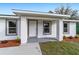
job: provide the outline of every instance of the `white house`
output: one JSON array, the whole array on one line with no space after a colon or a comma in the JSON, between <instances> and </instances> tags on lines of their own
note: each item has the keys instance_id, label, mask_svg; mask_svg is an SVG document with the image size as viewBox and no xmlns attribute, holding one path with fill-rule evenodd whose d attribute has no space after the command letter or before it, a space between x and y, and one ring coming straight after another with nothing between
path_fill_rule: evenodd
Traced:
<instances>
[{"instance_id":1,"label":"white house","mask_svg":"<svg viewBox=\"0 0 79 59\"><path fill-rule=\"evenodd\" d=\"M51 40L55 39L56 40L62 41L63 39L64 34L66 36L75 36L76 34L76 22L79 22L78 20L71 20L67 19L71 16L70 15L66 15L56 14L41 12L32 11L22 10L15 10L17 9L13 10L14 15L2 15L1 13L0 18L0 40L9 40L16 39L16 36L19 36L21 39L21 43L23 43L21 44L26 43L30 40L34 41L32 40L36 39L38 41L42 39L44 39L43 42L45 39L49 39L47 40L49 41L51 37Z\"/></svg>"}]
</instances>

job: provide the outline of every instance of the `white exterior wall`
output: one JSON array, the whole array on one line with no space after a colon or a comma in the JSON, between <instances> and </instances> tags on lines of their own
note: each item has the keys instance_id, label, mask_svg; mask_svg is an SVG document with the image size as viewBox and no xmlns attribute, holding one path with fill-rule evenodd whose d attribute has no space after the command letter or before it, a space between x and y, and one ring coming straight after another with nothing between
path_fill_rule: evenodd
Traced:
<instances>
[{"instance_id":1,"label":"white exterior wall","mask_svg":"<svg viewBox=\"0 0 79 59\"><path fill-rule=\"evenodd\" d=\"M28 35L27 32L27 26L28 28L27 24L27 20L25 16L21 16L21 44L23 44L27 42Z\"/></svg>"},{"instance_id":2,"label":"white exterior wall","mask_svg":"<svg viewBox=\"0 0 79 59\"><path fill-rule=\"evenodd\" d=\"M11 40L16 39L16 36L10 36L6 35L6 19L0 19L0 40ZM17 28L18 26L17 30L18 32L17 33L19 37L20 35L19 25L20 21L18 19L18 24Z\"/></svg>"},{"instance_id":3,"label":"white exterior wall","mask_svg":"<svg viewBox=\"0 0 79 59\"><path fill-rule=\"evenodd\" d=\"M69 22L69 33L67 34L63 33L65 34L63 35L68 37L69 36L73 36L73 38L76 34L76 22Z\"/></svg>"},{"instance_id":4,"label":"white exterior wall","mask_svg":"<svg viewBox=\"0 0 79 59\"><path fill-rule=\"evenodd\" d=\"M28 28L27 28L28 26L27 26L27 20L26 17L23 16L21 17L21 20L18 20L18 26L17 26L18 28L17 29L18 30L18 36L21 38L21 43L26 43L27 42L28 34L27 34L27 30ZM52 31L51 32L52 34L51 35L43 35L43 20L40 20L38 21L38 38L51 37L51 38L57 37L57 22L56 21L52 21ZM58 39L61 41L62 41L62 36L66 35L65 36L75 36L76 35L76 22L71 22L69 23L69 33L68 34L63 34L63 25L62 24L63 24L63 21L62 20L59 20L59 24L58 25L60 28L58 29L59 31ZM12 40L12 39L16 39L16 36L8 36L6 35L6 19L0 19L0 40ZM22 21L20 22L20 21ZM21 33L21 34L20 34Z\"/></svg>"},{"instance_id":5,"label":"white exterior wall","mask_svg":"<svg viewBox=\"0 0 79 59\"><path fill-rule=\"evenodd\" d=\"M52 30L51 28L52 32L51 30L51 35L43 35L43 20L39 20L38 23L38 38L44 38L48 37L55 38L56 36L56 30L57 26L56 28L56 22L55 21L51 21L52 23Z\"/></svg>"}]
</instances>

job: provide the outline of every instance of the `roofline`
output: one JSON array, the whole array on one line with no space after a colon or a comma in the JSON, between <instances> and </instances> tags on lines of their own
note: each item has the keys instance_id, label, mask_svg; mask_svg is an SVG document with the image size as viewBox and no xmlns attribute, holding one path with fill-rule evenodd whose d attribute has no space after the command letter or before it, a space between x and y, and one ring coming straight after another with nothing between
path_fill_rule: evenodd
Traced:
<instances>
[{"instance_id":1,"label":"roofline","mask_svg":"<svg viewBox=\"0 0 79 59\"><path fill-rule=\"evenodd\" d=\"M28 14L26 15L30 14L31 16L31 14L36 15L49 16L55 17L53 16L58 17L62 17L69 18L71 16L69 15L65 15L59 14L55 14L43 12L32 11L24 10L13 9L14 12L12 13L15 13L17 15L21 15L25 14L23 15Z\"/></svg>"},{"instance_id":2,"label":"roofline","mask_svg":"<svg viewBox=\"0 0 79 59\"><path fill-rule=\"evenodd\" d=\"M0 14L0 16L16 16L14 13L13 15L7 14Z\"/></svg>"},{"instance_id":3,"label":"roofline","mask_svg":"<svg viewBox=\"0 0 79 59\"><path fill-rule=\"evenodd\" d=\"M47 12L36 11L28 10L17 9L13 9L11 10L18 11L23 11L34 12L46 13L49 13Z\"/></svg>"},{"instance_id":4,"label":"roofline","mask_svg":"<svg viewBox=\"0 0 79 59\"><path fill-rule=\"evenodd\" d=\"M11 18L18 19L19 17L20 16L12 15L0 14L0 18Z\"/></svg>"}]
</instances>

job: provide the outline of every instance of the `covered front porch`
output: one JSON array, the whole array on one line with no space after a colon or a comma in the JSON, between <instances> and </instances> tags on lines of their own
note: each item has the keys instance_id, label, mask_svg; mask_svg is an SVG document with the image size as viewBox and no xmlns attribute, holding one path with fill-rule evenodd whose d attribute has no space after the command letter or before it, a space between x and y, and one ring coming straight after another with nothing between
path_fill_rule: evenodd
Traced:
<instances>
[{"instance_id":1,"label":"covered front porch","mask_svg":"<svg viewBox=\"0 0 79 59\"><path fill-rule=\"evenodd\" d=\"M55 18L49 18L49 19L48 18L42 18L40 19L40 18L36 19L36 18L32 18L33 19L29 18L27 19L28 26L27 27L29 28L27 30L28 32L27 32L27 35L28 35L27 42L47 42L47 41L56 41L59 40L60 37L59 36L61 32L58 32L61 31L61 29L62 29L62 36L61 36L62 38L61 39L64 38L62 37L63 36L63 28L62 28L63 26L62 25L63 25L63 21L62 20L59 20ZM58 27L62 26L61 28ZM61 24L60 23L61 23ZM62 25L61 24L62 24ZM59 29L60 29L60 30Z\"/></svg>"},{"instance_id":2,"label":"covered front porch","mask_svg":"<svg viewBox=\"0 0 79 59\"><path fill-rule=\"evenodd\" d=\"M30 17L22 16L21 19L21 36L22 40L20 41L25 42L40 42L53 41L57 41L55 40L62 41L63 39L63 19L56 18L52 18L38 17Z\"/></svg>"},{"instance_id":3,"label":"covered front porch","mask_svg":"<svg viewBox=\"0 0 79 59\"><path fill-rule=\"evenodd\" d=\"M63 40L63 19L55 18L41 17L30 17L22 16L21 19L21 37L22 41L21 39L22 44L24 42L40 42L53 41L58 41L56 40L61 41Z\"/></svg>"}]
</instances>

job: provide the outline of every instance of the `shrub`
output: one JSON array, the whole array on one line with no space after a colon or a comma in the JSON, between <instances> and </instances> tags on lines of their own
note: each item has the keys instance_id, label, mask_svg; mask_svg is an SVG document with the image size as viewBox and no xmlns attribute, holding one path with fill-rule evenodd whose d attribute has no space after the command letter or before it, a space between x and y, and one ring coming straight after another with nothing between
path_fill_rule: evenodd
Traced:
<instances>
[{"instance_id":1,"label":"shrub","mask_svg":"<svg viewBox=\"0 0 79 59\"><path fill-rule=\"evenodd\" d=\"M73 39L73 37L71 36L68 37L69 39Z\"/></svg>"},{"instance_id":2,"label":"shrub","mask_svg":"<svg viewBox=\"0 0 79 59\"><path fill-rule=\"evenodd\" d=\"M75 37L76 38L78 38L77 34Z\"/></svg>"},{"instance_id":3,"label":"shrub","mask_svg":"<svg viewBox=\"0 0 79 59\"><path fill-rule=\"evenodd\" d=\"M20 37L18 35L16 38L17 43L18 42L20 42Z\"/></svg>"},{"instance_id":4,"label":"shrub","mask_svg":"<svg viewBox=\"0 0 79 59\"><path fill-rule=\"evenodd\" d=\"M6 40L3 41L0 41L1 44L5 44L9 42Z\"/></svg>"},{"instance_id":5,"label":"shrub","mask_svg":"<svg viewBox=\"0 0 79 59\"><path fill-rule=\"evenodd\" d=\"M63 39L66 39L66 36L63 36Z\"/></svg>"}]
</instances>

